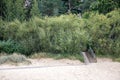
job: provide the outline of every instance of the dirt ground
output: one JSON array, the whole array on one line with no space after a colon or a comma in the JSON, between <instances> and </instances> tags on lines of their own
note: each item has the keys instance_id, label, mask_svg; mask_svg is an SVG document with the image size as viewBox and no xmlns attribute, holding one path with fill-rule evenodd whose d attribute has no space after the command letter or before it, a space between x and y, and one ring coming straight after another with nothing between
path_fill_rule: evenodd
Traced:
<instances>
[{"instance_id":1,"label":"dirt ground","mask_svg":"<svg viewBox=\"0 0 120 80\"><path fill-rule=\"evenodd\" d=\"M70 60L66 59L56 60L49 58L45 59L30 59L31 63L32 64L27 65L23 65L19 64L18 66L5 64L4 65L0 65L0 80L120 80L120 63L118 62L113 62L111 61L113 60L104 58L96 60L98 61L97 63L93 63L86 65L83 63L77 60Z\"/></svg>"}]
</instances>

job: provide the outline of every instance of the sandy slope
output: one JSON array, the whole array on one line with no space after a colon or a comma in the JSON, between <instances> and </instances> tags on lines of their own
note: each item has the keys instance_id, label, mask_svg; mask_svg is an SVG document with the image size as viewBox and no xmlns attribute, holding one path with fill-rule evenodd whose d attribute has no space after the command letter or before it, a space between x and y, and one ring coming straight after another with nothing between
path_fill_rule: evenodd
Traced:
<instances>
[{"instance_id":1,"label":"sandy slope","mask_svg":"<svg viewBox=\"0 0 120 80\"><path fill-rule=\"evenodd\" d=\"M116 62L113 62L109 59L98 59L98 63L93 63L88 65L84 65L84 64L76 60L75 61L64 59L60 60L46 59L41 59L39 60L31 60L32 62L32 64L27 66L18 66L2 65L0 67L0 80L120 80L120 63Z\"/></svg>"}]
</instances>

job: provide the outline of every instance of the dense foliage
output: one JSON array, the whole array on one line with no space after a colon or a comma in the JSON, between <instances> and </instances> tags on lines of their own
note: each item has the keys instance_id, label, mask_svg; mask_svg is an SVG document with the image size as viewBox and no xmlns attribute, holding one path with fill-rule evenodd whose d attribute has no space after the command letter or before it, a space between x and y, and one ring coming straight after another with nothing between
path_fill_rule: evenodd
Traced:
<instances>
[{"instance_id":1,"label":"dense foliage","mask_svg":"<svg viewBox=\"0 0 120 80\"><path fill-rule=\"evenodd\" d=\"M99 11L100 13L104 13L104 14L109 12L117 8L120 8L120 0L97 0L93 2L90 6L91 9Z\"/></svg>"},{"instance_id":2,"label":"dense foliage","mask_svg":"<svg viewBox=\"0 0 120 80\"><path fill-rule=\"evenodd\" d=\"M120 10L118 9L106 14L106 15L101 14L94 12L88 12L84 13L83 18L81 19L75 15L69 14L71 15L62 15L58 17L46 17L42 19L37 17L34 17L27 21L22 22L16 19L14 21L8 22L1 20L0 31L0 51L3 52L11 53L14 52L18 52L22 53L26 55L30 55L32 53L39 52L43 52L62 53L67 53L78 54L82 51L85 51L88 44L89 45L94 49L94 50L97 54L108 55L112 55L118 57L120 56L119 52L120 52L120 27L120 20L119 16L120 14Z\"/></svg>"},{"instance_id":3,"label":"dense foliage","mask_svg":"<svg viewBox=\"0 0 120 80\"><path fill-rule=\"evenodd\" d=\"M69 13L67 12L74 13L79 13L79 9L80 11L80 13L84 13L84 12L92 10L94 11L98 11L98 12L106 14L107 13L115 9L116 9L120 8L120 0L1 0L0 3L0 17L4 20L11 21L15 19L19 19L20 21L29 20L31 17L36 16L60 16L58 15ZM26 9L25 5L28 5L24 3L26 2L24 1L28 1L30 2L28 7Z\"/></svg>"},{"instance_id":4,"label":"dense foliage","mask_svg":"<svg viewBox=\"0 0 120 80\"><path fill-rule=\"evenodd\" d=\"M67 53L78 54L82 51L85 51L88 46L88 45L92 47L97 54L108 55L112 55L116 57L120 56L119 52L120 52L120 21L120 0L1 0L0 3L0 52L4 52L9 53L18 52L27 55L29 55L36 52L42 52L63 53ZM82 18L78 18L77 14L82 14Z\"/></svg>"}]
</instances>

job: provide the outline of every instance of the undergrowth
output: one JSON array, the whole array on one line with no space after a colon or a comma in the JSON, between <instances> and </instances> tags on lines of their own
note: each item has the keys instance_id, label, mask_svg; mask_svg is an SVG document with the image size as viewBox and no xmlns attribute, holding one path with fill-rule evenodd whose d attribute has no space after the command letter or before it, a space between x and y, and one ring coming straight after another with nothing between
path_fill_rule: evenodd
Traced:
<instances>
[{"instance_id":1,"label":"undergrowth","mask_svg":"<svg viewBox=\"0 0 120 80\"><path fill-rule=\"evenodd\" d=\"M30 63L30 61L28 61L26 57L24 55L20 55L20 54L15 53L11 55L4 55L0 56L0 64L11 63L21 63L25 62Z\"/></svg>"},{"instance_id":2,"label":"undergrowth","mask_svg":"<svg viewBox=\"0 0 120 80\"><path fill-rule=\"evenodd\" d=\"M66 59L75 60L79 60L83 62L83 57L79 54L72 54L60 53L56 54L50 53L41 52L43 53L36 53L30 56L29 57L33 59L37 59L46 58L52 58L56 60L61 59Z\"/></svg>"},{"instance_id":3,"label":"undergrowth","mask_svg":"<svg viewBox=\"0 0 120 80\"><path fill-rule=\"evenodd\" d=\"M70 57L70 55L75 56L79 55L81 51L86 51L87 45L91 46L93 50L94 50L96 54L105 55L110 55L116 58L119 58L120 56L120 30L120 10L115 10L111 12L106 14L107 15L97 13L95 12L90 12L83 14L82 19L78 18L78 16L73 14L67 15L62 15L58 17L44 17L46 18L32 17L29 21L25 21L21 22L19 20L15 19L14 21L8 22L1 20L0 21L0 52L6 52L7 54L11 54L15 52L17 52L28 56L30 55L34 55L34 53L47 52L45 53L49 52L48 53L47 55L51 55L52 56L56 55L56 58L60 56L62 57L66 57L66 55L68 55L67 57ZM54 54L48 54L51 53L53 53Z\"/></svg>"}]
</instances>

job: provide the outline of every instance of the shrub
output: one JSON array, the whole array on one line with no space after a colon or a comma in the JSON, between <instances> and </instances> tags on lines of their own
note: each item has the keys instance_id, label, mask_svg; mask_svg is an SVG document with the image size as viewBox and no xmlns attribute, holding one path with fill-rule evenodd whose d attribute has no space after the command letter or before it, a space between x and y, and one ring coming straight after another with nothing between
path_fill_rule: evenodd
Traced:
<instances>
[{"instance_id":1,"label":"shrub","mask_svg":"<svg viewBox=\"0 0 120 80\"><path fill-rule=\"evenodd\" d=\"M4 41L0 41L0 52L12 53L18 50L19 46L17 46L17 44L13 41L9 39L10 40Z\"/></svg>"},{"instance_id":2,"label":"shrub","mask_svg":"<svg viewBox=\"0 0 120 80\"><path fill-rule=\"evenodd\" d=\"M49 49L48 51L56 53L78 53L85 48L86 45L89 40L89 34L87 34L87 32L83 29L84 25L84 21L80 20L76 15L62 15L59 17L45 18L45 21L47 25L45 26L49 26L46 29L46 36L47 44L46 44Z\"/></svg>"},{"instance_id":3,"label":"shrub","mask_svg":"<svg viewBox=\"0 0 120 80\"><path fill-rule=\"evenodd\" d=\"M7 62L19 63L26 62L26 61L30 63L31 62L27 60L25 56L15 53L11 55L0 56L0 64L3 64Z\"/></svg>"},{"instance_id":4,"label":"shrub","mask_svg":"<svg viewBox=\"0 0 120 80\"><path fill-rule=\"evenodd\" d=\"M35 17L32 18L28 21L21 22L17 20L15 20L11 22L6 22L2 21L1 20L2 24L0 27L0 29L4 29L2 30L0 30L3 37L3 40L0 41L0 50L8 53L19 52L26 55L29 55L36 52L43 52L62 53L73 53L77 54L81 52L81 51L85 51L87 47L87 45L89 45L94 49L97 54L109 55L120 56L119 51L120 53L119 45L120 47L120 35L119 37L120 31L120 17L119 19L120 10L115 10L105 15L97 13L98 12L88 12L84 14L82 19L78 18L77 16L72 14L68 15L62 15L58 17L46 17L42 19Z\"/></svg>"},{"instance_id":5,"label":"shrub","mask_svg":"<svg viewBox=\"0 0 120 80\"><path fill-rule=\"evenodd\" d=\"M96 13L90 13L89 17L86 22L87 22L86 25L87 29L86 29L89 33L92 39L92 46L93 46L95 51L97 52L95 53L106 55L110 55L114 56L119 57L120 48L119 50L118 46L120 46L119 39L120 41L120 35L119 37L120 31L120 21L119 14L120 14L119 10L114 10L116 11L113 11L105 15Z\"/></svg>"},{"instance_id":6,"label":"shrub","mask_svg":"<svg viewBox=\"0 0 120 80\"><path fill-rule=\"evenodd\" d=\"M13 55L9 55L8 57L11 62L19 63L20 62L26 61L26 57L22 55L16 54L14 53Z\"/></svg>"},{"instance_id":7,"label":"shrub","mask_svg":"<svg viewBox=\"0 0 120 80\"><path fill-rule=\"evenodd\" d=\"M7 56L3 56L1 57L0 58L0 64L2 64L6 62L8 58Z\"/></svg>"}]
</instances>

